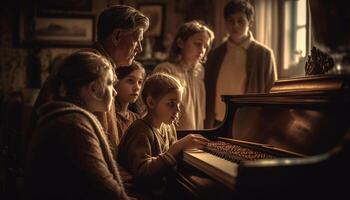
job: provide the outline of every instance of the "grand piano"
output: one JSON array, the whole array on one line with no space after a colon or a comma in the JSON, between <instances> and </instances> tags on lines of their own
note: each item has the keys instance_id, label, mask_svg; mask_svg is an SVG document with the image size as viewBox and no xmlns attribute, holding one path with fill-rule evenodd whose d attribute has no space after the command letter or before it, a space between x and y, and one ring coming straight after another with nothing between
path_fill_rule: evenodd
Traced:
<instances>
[{"instance_id":1,"label":"grand piano","mask_svg":"<svg viewBox=\"0 0 350 200\"><path fill-rule=\"evenodd\" d=\"M184 152L182 161L178 167L174 189L180 190L175 194L181 194L181 198L188 199L291 199L308 197L312 198L316 196L329 197L333 199L342 196L349 196L347 183L349 179L350 169L349 131L350 119L350 77L346 75L321 75L277 81L268 94L227 95L222 96L222 100L226 103L226 113L224 122L214 129L190 131L178 131L179 139L189 133L199 133L212 141L204 148Z\"/></svg>"}]
</instances>

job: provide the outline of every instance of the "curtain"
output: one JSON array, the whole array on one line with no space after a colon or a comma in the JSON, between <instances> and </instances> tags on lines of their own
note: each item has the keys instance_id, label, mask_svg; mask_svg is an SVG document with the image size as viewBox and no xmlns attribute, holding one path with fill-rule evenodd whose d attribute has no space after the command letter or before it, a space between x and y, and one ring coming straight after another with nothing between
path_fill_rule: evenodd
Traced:
<instances>
[{"instance_id":1,"label":"curtain","mask_svg":"<svg viewBox=\"0 0 350 200\"><path fill-rule=\"evenodd\" d=\"M221 44L224 40L226 38L227 34L225 26L224 13L224 6L231 0L217 0L216 2L215 0L214 9L215 14L214 17L214 32L215 34L214 47L216 47Z\"/></svg>"},{"instance_id":2,"label":"curtain","mask_svg":"<svg viewBox=\"0 0 350 200\"><path fill-rule=\"evenodd\" d=\"M278 72L281 65L281 60L283 54L281 44L283 34L280 30L283 17L281 15L278 8L280 7L279 0L255 0L251 2L253 3L255 10L255 15L252 30L254 36L256 40L264 44L272 49L274 53L275 58Z\"/></svg>"}]
</instances>

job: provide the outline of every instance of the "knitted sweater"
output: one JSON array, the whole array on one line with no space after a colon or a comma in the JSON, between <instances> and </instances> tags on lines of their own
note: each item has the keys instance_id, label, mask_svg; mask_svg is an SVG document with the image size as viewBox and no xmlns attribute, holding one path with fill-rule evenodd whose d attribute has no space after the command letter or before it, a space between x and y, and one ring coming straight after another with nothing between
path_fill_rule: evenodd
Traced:
<instances>
[{"instance_id":1,"label":"knitted sweater","mask_svg":"<svg viewBox=\"0 0 350 200\"><path fill-rule=\"evenodd\" d=\"M71 103L65 102L52 102L39 107L39 119L37 128L31 139L29 148L26 172L26 187L30 197L33 199L129 199L126 194L114 159L107 138L99 121L93 114Z\"/></svg>"},{"instance_id":2,"label":"knitted sweater","mask_svg":"<svg viewBox=\"0 0 350 200\"><path fill-rule=\"evenodd\" d=\"M122 138L119 147L119 161L123 167L130 171L141 188L147 190L152 193L157 195L163 193L166 187L166 176L169 175L172 170L176 165L176 159L171 154L167 152L170 146L177 141L175 126L173 125L168 125L164 124L157 130L150 125L149 120L146 118L136 120L129 127Z\"/></svg>"}]
</instances>

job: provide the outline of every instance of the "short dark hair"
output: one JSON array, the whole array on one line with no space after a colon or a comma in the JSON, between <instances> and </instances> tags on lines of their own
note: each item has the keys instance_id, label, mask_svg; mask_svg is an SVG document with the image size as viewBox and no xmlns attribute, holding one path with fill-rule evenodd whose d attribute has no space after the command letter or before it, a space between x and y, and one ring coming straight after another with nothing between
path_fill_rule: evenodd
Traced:
<instances>
[{"instance_id":1,"label":"short dark hair","mask_svg":"<svg viewBox=\"0 0 350 200\"><path fill-rule=\"evenodd\" d=\"M98 19L97 28L97 36L99 41L105 39L112 33L114 29L119 28L125 30L138 29L143 28L145 32L149 26L149 20L144 14L132 7L124 5L116 5L108 8L103 11L100 15Z\"/></svg>"},{"instance_id":2,"label":"short dark hair","mask_svg":"<svg viewBox=\"0 0 350 200\"><path fill-rule=\"evenodd\" d=\"M246 0L232 0L225 5L224 10L224 16L225 20L227 20L229 16L233 14L238 12L242 12L245 13L246 16L249 21L253 21L254 11L254 9L250 2Z\"/></svg>"},{"instance_id":3,"label":"short dark hair","mask_svg":"<svg viewBox=\"0 0 350 200\"><path fill-rule=\"evenodd\" d=\"M139 70L143 71L144 77L146 74L145 70L141 63L138 62L134 60L130 66L123 66L119 67L116 69L115 70L116 75L119 80L121 80L128 76L128 75L134 71Z\"/></svg>"}]
</instances>

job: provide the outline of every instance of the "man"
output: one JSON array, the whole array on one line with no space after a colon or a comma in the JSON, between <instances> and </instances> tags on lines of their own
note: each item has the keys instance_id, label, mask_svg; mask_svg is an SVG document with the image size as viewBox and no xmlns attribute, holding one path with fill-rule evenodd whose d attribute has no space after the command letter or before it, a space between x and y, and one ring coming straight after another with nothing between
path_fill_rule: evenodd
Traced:
<instances>
[{"instance_id":1,"label":"man","mask_svg":"<svg viewBox=\"0 0 350 200\"><path fill-rule=\"evenodd\" d=\"M274 56L272 50L262 44L255 41L252 34L249 30L253 21L254 11L253 7L248 1L240 0L231 0L224 8L224 15L226 28L229 34L228 39L218 47L209 53L207 62L205 67L206 71L205 79L207 96L206 113L205 128L212 128L216 120L216 124L224 119L225 110L225 106L221 99L221 95L226 94L263 93L269 92L269 91L277 77L275 67Z\"/></svg>"},{"instance_id":2,"label":"man","mask_svg":"<svg viewBox=\"0 0 350 200\"><path fill-rule=\"evenodd\" d=\"M120 5L116 6L113 6L103 11L99 17L97 27L97 34L98 40L93 47L96 49L103 55L109 59L111 63L115 65L115 67L124 66L130 66L136 55L136 54L142 51L141 41L143 40L143 33L148 29L149 23L149 19L137 10L131 7L124 5Z\"/></svg>"},{"instance_id":3,"label":"man","mask_svg":"<svg viewBox=\"0 0 350 200\"><path fill-rule=\"evenodd\" d=\"M138 53L142 52L142 47L141 43L143 39L143 33L149 28L149 19L139 11L129 6L123 5L118 5L107 8L100 14L97 25L97 33L98 41L94 44L94 48L100 54L107 58L112 64L115 69L121 66L130 66ZM110 112L106 113L96 113L99 119L109 134L108 136L112 145L116 147L119 142L118 133L116 122L116 113L114 105ZM115 151L116 148L112 147Z\"/></svg>"}]
</instances>

